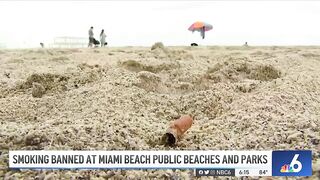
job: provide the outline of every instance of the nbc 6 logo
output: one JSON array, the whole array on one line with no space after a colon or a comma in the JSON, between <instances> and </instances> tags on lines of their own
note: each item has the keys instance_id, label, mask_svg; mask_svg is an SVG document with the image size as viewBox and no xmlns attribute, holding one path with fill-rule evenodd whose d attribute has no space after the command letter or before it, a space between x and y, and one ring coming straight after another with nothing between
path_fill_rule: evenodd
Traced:
<instances>
[{"instance_id":1,"label":"nbc 6 logo","mask_svg":"<svg viewBox=\"0 0 320 180\"><path fill-rule=\"evenodd\" d=\"M293 151L273 151L272 156L272 176L311 176L312 174L312 151L308 150L297 150Z\"/></svg>"},{"instance_id":2,"label":"nbc 6 logo","mask_svg":"<svg viewBox=\"0 0 320 180\"><path fill-rule=\"evenodd\" d=\"M302 166L301 162L297 160L299 156L299 154L295 154L295 155L292 160L290 164L290 167L292 167L293 172L300 172L302 168ZM297 165L297 166L295 169L295 165Z\"/></svg>"}]
</instances>

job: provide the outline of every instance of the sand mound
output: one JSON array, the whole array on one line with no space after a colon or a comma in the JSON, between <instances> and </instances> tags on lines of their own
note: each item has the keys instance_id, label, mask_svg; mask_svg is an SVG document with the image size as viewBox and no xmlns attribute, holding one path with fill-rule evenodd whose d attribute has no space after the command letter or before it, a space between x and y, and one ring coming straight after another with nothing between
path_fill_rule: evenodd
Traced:
<instances>
[{"instance_id":1,"label":"sand mound","mask_svg":"<svg viewBox=\"0 0 320 180\"><path fill-rule=\"evenodd\" d=\"M264 81L270 81L275 79L280 78L281 74L281 72L271 65L259 65L252 68L249 78L252 79Z\"/></svg>"},{"instance_id":2,"label":"sand mound","mask_svg":"<svg viewBox=\"0 0 320 180\"><path fill-rule=\"evenodd\" d=\"M47 92L52 91L59 91L64 89L66 89L62 87L65 87L69 78L68 76L56 74L46 73L37 74L39 73L34 73L27 78L26 81L21 84L17 86L17 89L22 89L20 90L32 88L33 87L33 83L35 83L39 84L43 86Z\"/></svg>"},{"instance_id":3,"label":"sand mound","mask_svg":"<svg viewBox=\"0 0 320 180\"><path fill-rule=\"evenodd\" d=\"M66 73L62 74L46 73L34 73L27 77L25 81L17 82L14 88L10 88L6 87L0 89L3 98L10 94L13 95L20 92L29 93L31 89L32 96L40 98L45 94L51 95L57 93L66 91L83 86L87 84L95 82L101 79L107 70L99 65L90 65L86 63L83 63L78 65L75 72Z\"/></svg>"},{"instance_id":4,"label":"sand mound","mask_svg":"<svg viewBox=\"0 0 320 180\"><path fill-rule=\"evenodd\" d=\"M148 71L142 71L137 74L139 75L137 75L140 81L137 83L136 84L137 87L144 89L147 91L157 92L161 92L161 90L163 87L162 80L161 82L161 77L156 74L153 73Z\"/></svg>"},{"instance_id":5,"label":"sand mound","mask_svg":"<svg viewBox=\"0 0 320 180\"><path fill-rule=\"evenodd\" d=\"M150 55L149 56L149 57L153 57L157 59L164 60L168 59L169 57L169 50L165 49L158 48L153 50L152 50ZM143 54L140 56L145 57L146 54Z\"/></svg>"},{"instance_id":6,"label":"sand mound","mask_svg":"<svg viewBox=\"0 0 320 180\"><path fill-rule=\"evenodd\" d=\"M162 42L156 42L156 43L152 45L151 50L160 49L164 50L165 48Z\"/></svg>"},{"instance_id":7,"label":"sand mound","mask_svg":"<svg viewBox=\"0 0 320 180\"><path fill-rule=\"evenodd\" d=\"M39 131L31 131L24 137L23 142L25 146L35 146L39 148L39 149L43 149L43 145L41 148L42 143L46 144L46 146L49 140L47 136L38 132Z\"/></svg>"},{"instance_id":8,"label":"sand mound","mask_svg":"<svg viewBox=\"0 0 320 180\"><path fill-rule=\"evenodd\" d=\"M43 85L35 82L33 84L32 92L32 96L35 97L40 98L44 95L46 90L44 86L41 86Z\"/></svg>"},{"instance_id":9,"label":"sand mound","mask_svg":"<svg viewBox=\"0 0 320 180\"><path fill-rule=\"evenodd\" d=\"M173 49L165 48L161 42L159 43L155 43L152 47L151 49L153 54L155 58L162 59L179 60L192 60L194 59L193 55L185 50L175 49Z\"/></svg>"},{"instance_id":10,"label":"sand mound","mask_svg":"<svg viewBox=\"0 0 320 180\"><path fill-rule=\"evenodd\" d=\"M186 82L179 82L175 84L174 87L176 90L180 90L181 93L184 93L189 92L194 89L194 85L192 83Z\"/></svg>"},{"instance_id":11,"label":"sand mound","mask_svg":"<svg viewBox=\"0 0 320 180\"><path fill-rule=\"evenodd\" d=\"M270 81L278 78L281 76L281 72L271 65L247 64L249 63L246 62L230 61L226 61L222 63L218 63L211 68L209 68L205 76L207 78L216 81L214 82L228 81L232 82L236 82L240 81L244 79L251 79L265 81Z\"/></svg>"},{"instance_id":12,"label":"sand mound","mask_svg":"<svg viewBox=\"0 0 320 180\"><path fill-rule=\"evenodd\" d=\"M162 49L164 48L157 48L153 50L152 49L152 54L154 58L162 60L193 60L194 58L192 54L184 50L166 49L168 48ZM140 55L143 57L145 57L145 55Z\"/></svg>"},{"instance_id":13,"label":"sand mound","mask_svg":"<svg viewBox=\"0 0 320 180\"><path fill-rule=\"evenodd\" d=\"M303 53L300 55L306 58L320 58L320 55L315 53Z\"/></svg>"},{"instance_id":14,"label":"sand mound","mask_svg":"<svg viewBox=\"0 0 320 180\"><path fill-rule=\"evenodd\" d=\"M169 58L176 60L193 60L194 58L192 54L187 52L188 51L182 50L173 50L169 51Z\"/></svg>"},{"instance_id":15,"label":"sand mound","mask_svg":"<svg viewBox=\"0 0 320 180\"><path fill-rule=\"evenodd\" d=\"M103 76L106 71L107 70L99 65L90 65L86 63L83 63L77 66L80 70L80 72L78 73L73 73L72 75L71 82L76 85L77 84L83 85L97 81Z\"/></svg>"},{"instance_id":16,"label":"sand mound","mask_svg":"<svg viewBox=\"0 0 320 180\"><path fill-rule=\"evenodd\" d=\"M64 89L66 89L61 87L65 87L69 78L68 76L56 74L47 73L37 74L39 73L34 73L28 77L26 81L19 85L18 86L17 88L20 89L27 89L32 88L33 84L33 83L37 83L43 86L47 92L54 91L60 91Z\"/></svg>"},{"instance_id":17,"label":"sand mound","mask_svg":"<svg viewBox=\"0 0 320 180\"><path fill-rule=\"evenodd\" d=\"M163 71L167 71L172 69L179 68L179 64L177 63L166 63L154 65L147 65L137 61L133 60L126 60L128 61L119 62L119 64L120 66L125 68L131 71L137 72L144 71L148 71L153 73L157 73Z\"/></svg>"},{"instance_id":18,"label":"sand mound","mask_svg":"<svg viewBox=\"0 0 320 180\"><path fill-rule=\"evenodd\" d=\"M249 54L252 56L256 58L267 59L277 57L271 53L267 52L257 51L256 52Z\"/></svg>"},{"instance_id":19,"label":"sand mound","mask_svg":"<svg viewBox=\"0 0 320 180\"><path fill-rule=\"evenodd\" d=\"M236 88L241 92L245 93L249 93L253 91L259 84L259 82L250 80L245 80L236 84Z\"/></svg>"}]
</instances>

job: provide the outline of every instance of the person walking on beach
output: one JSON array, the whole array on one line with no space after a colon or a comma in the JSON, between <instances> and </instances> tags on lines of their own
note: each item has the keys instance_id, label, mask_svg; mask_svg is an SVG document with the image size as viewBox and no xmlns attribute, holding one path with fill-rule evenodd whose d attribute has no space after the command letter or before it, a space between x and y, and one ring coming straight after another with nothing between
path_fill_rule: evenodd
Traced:
<instances>
[{"instance_id":1,"label":"person walking on beach","mask_svg":"<svg viewBox=\"0 0 320 180\"><path fill-rule=\"evenodd\" d=\"M104 47L105 45L106 40L105 42L106 34L104 33L104 29L103 28L100 34L100 39L101 47Z\"/></svg>"},{"instance_id":2,"label":"person walking on beach","mask_svg":"<svg viewBox=\"0 0 320 180\"><path fill-rule=\"evenodd\" d=\"M88 47L93 47L94 41L94 37L93 28L92 26L89 30L89 42Z\"/></svg>"}]
</instances>

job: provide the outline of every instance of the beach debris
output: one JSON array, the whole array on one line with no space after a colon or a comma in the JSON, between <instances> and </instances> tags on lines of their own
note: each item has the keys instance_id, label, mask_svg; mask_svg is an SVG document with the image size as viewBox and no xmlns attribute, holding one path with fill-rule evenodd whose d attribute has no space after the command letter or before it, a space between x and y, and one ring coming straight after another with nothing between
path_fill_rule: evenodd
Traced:
<instances>
[{"instance_id":1,"label":"beach debris","mask_svg":"<svg viewBox=\"0 0 320 180\"><path fill-rule=\"evenodd\" d=\"M44 95L46 91L43 85L39 83L35 82L33 82L32 95L33 97L40 98Z\"/></svg>"},{"instance_id":2,"label":"beach debris","mask_svg":"<svg viewBox=\"0 0 320 180\"><path fill-rule=\"evenodd\" d=\"M156 42L153 46L152 44L151 50L154 50L160 48L160 49L164 49L165 48L162 42Z\"/></svg>"},{"instance_id":3,"label":"beach debris","mask_svg":"<svg viewBox=\"0 0 320 180\"><path fill-rule=\"evenodd\" d=\"M189 115L184 115L177 119L171 122L169 127L164 135L163 134L162 141L164 144L172 146L173 145L180 139L181 139L182 135L191 127L193 122L193 118Z\"/></svg>"}]
</instances>

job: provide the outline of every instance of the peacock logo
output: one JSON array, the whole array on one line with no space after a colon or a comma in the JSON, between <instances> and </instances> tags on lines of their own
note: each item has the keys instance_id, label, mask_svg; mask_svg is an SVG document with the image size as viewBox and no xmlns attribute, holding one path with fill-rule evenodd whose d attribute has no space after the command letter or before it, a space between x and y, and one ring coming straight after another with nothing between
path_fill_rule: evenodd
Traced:
<instances>
[{"instance_id":1,"label":"peacock logo","mask_svg":"<svg viewBox=\"0 0 320 180\"><path fill-rule=\"evenodd\" d=\"M284 164L281 168L280 172L285 173L293 173L300 172L302 168L302 163L299 161L298 160L299 154L295 154L290 164Z\"/></svg>"}]
</instances>

